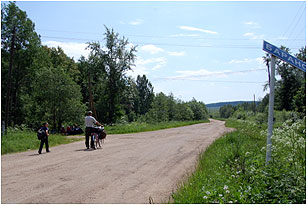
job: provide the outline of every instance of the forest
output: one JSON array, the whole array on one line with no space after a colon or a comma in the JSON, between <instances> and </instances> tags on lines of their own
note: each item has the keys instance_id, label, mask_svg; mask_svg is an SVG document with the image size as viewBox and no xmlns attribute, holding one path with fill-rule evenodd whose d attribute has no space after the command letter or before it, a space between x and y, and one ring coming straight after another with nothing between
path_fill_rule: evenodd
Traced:
<instances>
[{"instance_id":1,"label":"forest","mask_svg":"<svg viewBox=\"0 0 307 205\"><path fill-rule=\"evenodd\" d=\"M188 102L175 98L172 94L154 93L154 88L145 74L134 79L125 73L133 68L137 52L137 46L130 47L128 39L118 33L111 28L105 26L102 42L88 42L87 48L90 52L89 56L83 56L78 60L68 57L60 47L52 48L42 45L40 36L35 30L35 23L28 18L26 13L17 7L14 2L2 4L1 13L1 78L2 82L1 91L1 104L2 127L24 126L35 130L44 122L49 122L51 129L58 132L62 126L75 125L83 126L86 111L92 110L95 118L99 121L109 125L126 122L153 122L199 120L208 119L208 112L205 104L194 99Z\"/></svg>"}]
</instances>

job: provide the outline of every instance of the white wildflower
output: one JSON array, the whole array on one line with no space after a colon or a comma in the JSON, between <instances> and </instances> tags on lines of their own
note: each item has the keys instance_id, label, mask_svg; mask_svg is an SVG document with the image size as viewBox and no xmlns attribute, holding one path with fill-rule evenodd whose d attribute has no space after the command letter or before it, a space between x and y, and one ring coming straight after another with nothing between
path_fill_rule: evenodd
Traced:
<instances>
[{"instance_id":1,"label":"white wildflower","mask_svg":"<svg viewBox=\"0 0 307 205\"><path fill-rule=\"evenodd\" d=\"M206 199L209 197L205 196L202 198Z\"/></svg>"},{"instance_id":2,"label":"white wildflower","mask_svg":"<svg viewBox=\"0 0 307 205\"><path fill-rule=\"evenodd\" d=\"M226 185L224 185L224 190L227 190L228 188L228 186Z\"/></svg>"}]
</instances>

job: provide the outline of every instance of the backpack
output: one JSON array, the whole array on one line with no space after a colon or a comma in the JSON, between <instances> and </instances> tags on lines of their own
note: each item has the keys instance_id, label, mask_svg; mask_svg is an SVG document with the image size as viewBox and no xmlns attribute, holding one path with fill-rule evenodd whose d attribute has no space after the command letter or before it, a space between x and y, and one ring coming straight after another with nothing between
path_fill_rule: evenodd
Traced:
<instances>
[{"instance_id":1,"label":"backpack","mask_svg":"<svg viewBox=\"0 0 307 205\"><path fill-rule=\"evenodd\" d=\"M42 126L37 132L37 136L38 140L40 140L44 138L46 134L45 130L44 130Z\"/></svg>"}]
</instances>

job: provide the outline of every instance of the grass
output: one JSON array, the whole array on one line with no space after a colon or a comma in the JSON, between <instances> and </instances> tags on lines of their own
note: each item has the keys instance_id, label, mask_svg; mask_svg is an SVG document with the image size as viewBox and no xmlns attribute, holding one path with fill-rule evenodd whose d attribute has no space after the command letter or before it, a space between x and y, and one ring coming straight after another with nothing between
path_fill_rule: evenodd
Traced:
<instances>
[{"instance_id":1,"label":"grass","mask_svg":"<svg viewBox=\"0 0 307 205\"><path fill-rule=\"evenodd\" d=\"M2 135L1 140L1 154L15 153L30 150L38 150L40 144L40 140L38 140L35 132L25 129L21 130L16 128L17 129L9 128L7 135ZM201 121L193 121L173 122L165 122L149 124L147 123L138 123L120 124L112 126L106 126L105 128L108 134L117 134L132 133L157 130L177 127L191 125L200 123L209 122L209 120L205 120ZM84 138L68 138L65 136L58 134L51 134L49 137L49 147L56 146L62 144L66 144L78 141L84 140Z\"/></svg>"},{"instance_id":2,"label":"grass","mask_svg":"<svg viewBox=\"0 0 307 205\"><path fill-rule=\"evenodd\" d=\"M237 130L218 139L201 154L198 166L196 170L188 180L182 184L176 192L172 194L172 203L186 204L239 203L306 203L306 156L299 157L299 153L306 153L305 144L305 122L301 122L294 126L287 126L283 123L283 128L276 129L275 138L272 137L274 145L272 154L273 158L272 162L266 167L265 164L266 127L263 125L258 125L252 122L233 120L228 120L225 126L237 128ZM292 147L287 149L283 146L290 144L289 135L296 138ZM281 137L279 133L287 133L286 130L290 130L287 136ZM283 143L279 143L282 139L286 139ZM297 141L301 142L299 147ZM291 155L294 151L296 153Z\"/></svg>"},{"instance_id":3,"label":"grass","mask_svg":"<svg viewBox=\"0 0 307 205\"><path fill-rule=\"evenodd\" d=\"M38 140L35 132L26 129L22 130L14 129L9 129L7 134L6 135L2 135L1 140L1 154L4 154L20 152L30 150L38 150L40 144L40 140ZM77 141L79 141L82 139L68 138L65 136L58 134L51 134L49 137L49 145L50 147L55 146L62 144L66 144Z\"/></svg>"},{"instance_id":4,"label":"grass","mask_svg":"<svg viewBox=\"0 0 307 205\"><path fill-rule=\"evenodd\" d=\"M185 126L202 123L206 123L210 121L208 120L202 120L198 121L173 121L167 122L151 123L145 123L135 122L127 124L119 124L112 126L106 126L105 128L108 134L118 134L133 133L149 131L152 131L164 129Z\"/></svg>"}]
</instances>

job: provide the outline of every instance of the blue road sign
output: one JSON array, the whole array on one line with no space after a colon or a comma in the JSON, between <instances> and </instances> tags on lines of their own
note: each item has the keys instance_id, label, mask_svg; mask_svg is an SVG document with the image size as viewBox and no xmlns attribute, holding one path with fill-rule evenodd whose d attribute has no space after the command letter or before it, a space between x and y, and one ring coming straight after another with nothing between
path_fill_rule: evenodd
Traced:
<instances>
[{"instance_id":1,"label":"blue road sign","mask_svg":"<svg viewBox=\"0 0 307 205\"><path fill-rule=\"evenodd\" d=\"M271 54L284 61L305 72L306 72L306 62L304 62L291 55L275 46L265 41L263 43L263 50Z\"/></svg>"}]
</instances>

